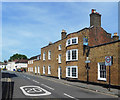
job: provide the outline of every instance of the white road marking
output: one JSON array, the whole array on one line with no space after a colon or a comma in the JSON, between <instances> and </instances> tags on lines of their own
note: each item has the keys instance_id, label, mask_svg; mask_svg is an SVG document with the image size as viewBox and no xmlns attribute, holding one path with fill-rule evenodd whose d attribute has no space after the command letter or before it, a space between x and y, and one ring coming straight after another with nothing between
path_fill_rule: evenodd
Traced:
<instances>
[{"instance_id":1,"label":"white road marking","mask_svg":"<svg viewBox=\"0 0 120 100\"><path fill-rule=\"evenodd\" d=\"M49 92L46 90L38 86L24 86L20 87L20 88L25 95L28 96L39 96L50 95L52 93L50 92ZM34 94L33 95L33 93L34 93Z\"/></svg>"},{"instance_id":2,"label":"white road marking","mask_svg":"<svg viewBox=\"0 0 120 100\"><path fill-rule=\"evenodd\" d=\"M54 90L54 89L44 84L40 84L52 90Z\"/></svg>"},{"instance_id":3,"label":"white road marking","mask_svg":"<svg viewBox=\"0 0 120 100\"><path fill-rule=\"evenodd\" d=\"M39 83L38 81L33 80L34 82Z\"/></svg>"},{"instance_id":4,"label":"white road marking","mask_svg":"<svg viewBox=\"0 0 120 100\"><path fill-rule=\"evenodd\" d=\"M77 99L76 98L69 95L65 93L64 94L64 95L70 98L74 98L72 99L79 100Z\"/></svg>"},{"instance_id":5,"label":"white road marking","mask_svg":"<svg viewBox=\"0 0 120 100\"><path fill-rule=\"evenodd\" d=\"M30 80L29 76L28 78L27 76L26 78Z\"/></svg>"}]
</instances>

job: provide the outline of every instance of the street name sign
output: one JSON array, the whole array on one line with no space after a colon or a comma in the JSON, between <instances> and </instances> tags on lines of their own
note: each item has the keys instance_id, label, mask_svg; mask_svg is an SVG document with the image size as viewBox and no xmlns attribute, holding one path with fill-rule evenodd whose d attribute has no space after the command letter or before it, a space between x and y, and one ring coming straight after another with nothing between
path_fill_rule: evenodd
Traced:
<instances>
[{"instance_id":1,"label":"street name sign","mask_svg":"<svg viewBox=\"0 0 120 100\"><path fill-rule=\"evenodd\" d=\"M112 56L106 56L105 59L105 65L107 66L111 66L112 64Z\"/></svg>"}]
</instances>

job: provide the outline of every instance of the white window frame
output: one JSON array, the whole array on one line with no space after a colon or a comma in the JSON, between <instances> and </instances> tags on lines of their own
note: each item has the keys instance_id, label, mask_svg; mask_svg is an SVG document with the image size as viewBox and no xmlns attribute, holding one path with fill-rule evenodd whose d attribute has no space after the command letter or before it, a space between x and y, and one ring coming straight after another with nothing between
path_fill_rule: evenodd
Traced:
<instances>
[{"instance_id":1,"label":"white window frame","mask_svg":"<svg viewBox=\"0 0 120 100\"><path fill-rule=\"evenodd\" d=\"M107 78L102 78L100 77L100 62L98 63L98 80L103 80L103 81L106 81L107 80ZM106 72L106 77L107 77L107 72ZM107 71L107 70L106 70Z\"/></svg>"},{"instance_id":2,"label":"white window frame","mask_svg":"<svg viewBox=\"0 0 120 100\"><path fill-rule=\"evenodd\" d=\"M45 66L43 66L43 74L45 74Z\"/></svg>"},{"instance_id":3,"label":"white window frame","mask_svg":"<svg viewBox=\"0 0 120 100\"><path fill-rule=\"evenodd\" d=\"M37 73L37 66L35 66L35 73Z\"/></svg>"},{"instance_id":4,"label":"white window frame","mask_svg":"<svg viewBox=\"0 0 120 100\"><path fill-rule=\"evenodd\" d=\"M69 39L66 41L66 46L77 44L78 44L78 37L74 37ZM73 38L74 39L76 39L76 43L72 43ZM70 39L70 44L68 44L68 42Z\"/></svg>"},{"instance_id":5,"label":"white window frame","mask_svg":"<svg viewBox=\"0 0 120 100\"><path fill-rule=\"evenodd\" d=\"M48 60L51 60L51 51L49 49L48 54Z\"/></svg>"},{"instance_id":6,"label":"white window frame","mask_svg":"<svg viewBox=\"0 0 120 100\"><path fill-rule=\"evenodd\" d=\"M67 50L66 53L66 61L74 61L78 60L78 49L70 49L72 50ZM72 59L72 51L75 50L76 50L76 59ZM68 51L70 51L70 59L68 59Z\"/></svg>"},{"instance_id":7,"label":"white window frame","mask_svg":"<svg viewBox=\"0 0 120 100\"><path fill-rule=\"evenodd\" d=\"M61 54L59 54L58 57L58 63L61 63Z\"/></svg>"},{"instance_id":8,"label":"white window frame","mask_svg":"<svg viewBox=\"0 0 120 100\"><path fill-rule=\"evenodd\" d=\"M78 78L78 66L66 66L66 77L73 78ZM76 77L73 77L72 74L72 68L76 68ZM68 68L70 68L70 76L68 76Z\"/></svg>"},{"instance_id":9,"label":"white window frame","mask_svg":"<svg viewBox=\"0 0 120 100\"><path fill-rule=\"evenodd\" d=\"M59 44L58 49L59 50L61 50L61 44Z\"/></svg>"},{"instance_id":10,"label":"white window frame","mask_svg":"<svg viewBox=\"0 0 120 100\"><path fill-rule=\"evenodd\" d=\"M40 66L38 66L38 72L40 75Z\"/></svg>"},{"instance_id":11,"label":"white window frame","mask_svg":"<svg viewBox=\"0 0 120 100\"><path fill-rule=\"evenodd\" d=\"M51 66L49 64L48 69L48 74L51 74Z\"/></svg>"},{"instance_id":12,"label":"white window frame","mask_svg":"<svg viewBox=\"0 0 120 100\"><path fill-rule=\"evenodd\" d=\"M43 60L45 60L45 51L43 54Z\"/></svg>"}]
</instances>

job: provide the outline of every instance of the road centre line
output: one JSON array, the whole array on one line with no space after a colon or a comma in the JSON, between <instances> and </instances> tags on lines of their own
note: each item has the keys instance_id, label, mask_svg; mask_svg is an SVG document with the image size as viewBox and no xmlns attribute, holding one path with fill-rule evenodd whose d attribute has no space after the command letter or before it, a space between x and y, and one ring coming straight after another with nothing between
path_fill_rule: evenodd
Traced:
<instances>
[{"instance_id":1,"label":"road centre line","mask_svg":"<svg viewBox=\"0 0 120 100\"><path fill-rule=\"evenodd\" d=\"M64 94L64 95L70 98L77 100L79 99L76 99L76 98L69 95L65 93Z\"/></svg>"},{"instance_id":2,"label":"road centre line","mask_svg":"<svg viewBox=\"0 0 120 100\"><path fill-rule=\"evenodd\" d=\"M40 84L52 90L54 90L54 89L44 84Z\"/></svg>"},{"instance_id":3,"label":"road centre line","mask_svg":"<svg viewBox=\"0 0 120 100\"><path fill-rule=\"evenodd\" d=\"M33 80L34 82L39 83L38 81Z\"/></svg>"}]
</instances>

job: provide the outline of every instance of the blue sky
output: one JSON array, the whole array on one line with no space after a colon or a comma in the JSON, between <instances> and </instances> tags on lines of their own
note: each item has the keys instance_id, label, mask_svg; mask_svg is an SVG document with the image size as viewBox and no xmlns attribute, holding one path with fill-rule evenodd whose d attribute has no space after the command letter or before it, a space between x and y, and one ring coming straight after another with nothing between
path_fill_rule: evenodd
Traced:
<instances>
[{"instance_id":1,"label":"blue sky","mask_svg":"<svg viewBox=\"0 0 120 100\"><path fill-rule=\"evenodd\" d=\"M89 14L91 13L91 9L94 8L101 14L102 14L102 27L109 33L119 32L118 31L118 3L116 2L66 2L16 2L3 2L2 5L2 60L8 60L10 56L11 56L16 53L26 54L28 58L32 56L40 54L40 49L48 44L50 41L53 42L60 40L62 28L66 30L68 34L83 29L81 28L89 27L90 23L90 19Z\"/></svg>"}]
</instances>

